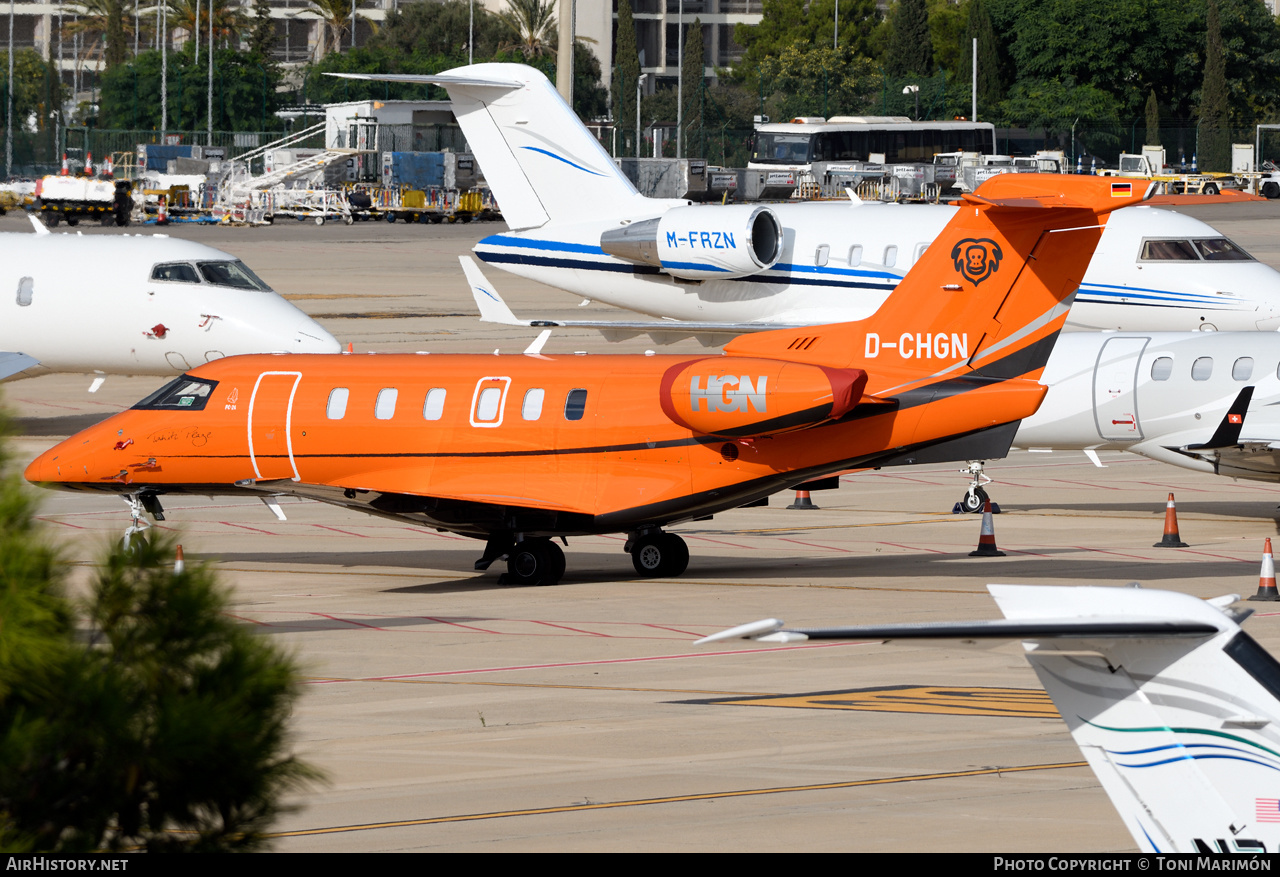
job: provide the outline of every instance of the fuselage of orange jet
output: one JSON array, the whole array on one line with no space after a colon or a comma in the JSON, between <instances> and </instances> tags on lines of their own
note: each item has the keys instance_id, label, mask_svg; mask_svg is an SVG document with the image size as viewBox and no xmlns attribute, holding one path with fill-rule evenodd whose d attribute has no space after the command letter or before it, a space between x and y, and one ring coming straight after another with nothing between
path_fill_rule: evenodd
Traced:
<instances>
[{"instance_id":1,"label":"fuselage of orange jet","mask_svg":"<svg viewBox=\"0 0 1280 877\"><path fill-rule=\"evenodd\" d=\"M850 468L1003 456L1019 420L1035 412L1045 390L1037 381L1109 211L1141 200L1130 184L1090 178L1007 175L992 179L966 204L878 313L867 321L743 336L713 356L280 355L231 357L196 368L130 409L55 446L29 465L27 479L44 486L119 493L155 512L167 493L299 495L487 540L478 569L505 555L512 583L554 582L564 571L564 555L549 537L624 531L636 571L648 575L679 575L688 563L687 546L663 527L755 502L773 493Z\"/></svg>"}]
</instances>

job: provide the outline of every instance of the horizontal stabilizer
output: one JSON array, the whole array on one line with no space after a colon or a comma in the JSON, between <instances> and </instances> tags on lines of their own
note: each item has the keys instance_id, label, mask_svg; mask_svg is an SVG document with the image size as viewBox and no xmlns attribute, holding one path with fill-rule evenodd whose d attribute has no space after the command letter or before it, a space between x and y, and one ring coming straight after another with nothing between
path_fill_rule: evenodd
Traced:
<instances>
[{"instance_id":1,"label":"horizontal stabilizer","mask_svg":"<svg viewBox=\"0 0 1280 877\"><path fill-rule=\"evenodd\" d=\"M0 352L0 380L6 379L33 367L39 364L38 360L28 355L15 352Z\"/></svg>"},{"instance_id":2,"label":"horizontal stabilizer","mask_svg":"<svg viewBox=\"0 0 1280 877\"><path fill-rule=\"evenodd\" d=\"M438 74L394 74L372 73L350 73L328 72L323 75L346 79L421 84L450 85L510 90L523 87L524 83L518 80L489 76L477 76L455 71Z\"/></svg>"}]
</instances>

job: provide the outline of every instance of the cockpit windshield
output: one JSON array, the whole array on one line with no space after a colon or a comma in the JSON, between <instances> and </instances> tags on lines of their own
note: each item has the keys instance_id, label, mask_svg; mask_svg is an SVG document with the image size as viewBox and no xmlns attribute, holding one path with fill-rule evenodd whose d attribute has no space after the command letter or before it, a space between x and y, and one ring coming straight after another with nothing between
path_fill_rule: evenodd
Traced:
<instances>
[{"instance_id":1,"label":"cockpit windshield","mask_svg":"<svg viewBox=\"0 0 1280 877\"><path fill-rule=\"evenodd\" d=\"M217 382L200 379L184 375L168 383L152 394L134 405L134 409L147 410L170 410L174 409L197 410L204 409Z\"/></svg>"},{"instance_id":2,"label":"cockpit windshield","mask_svg":"<svg viewBox=\"0 0 1280 877\"><path fill-rule=\"evenodd\" d=\"M1166 240L1150 239L1143 241L1139 257L1141 261L1256 261L1253 257L1226 238L1210 238L1206 239L1170 239Z\"/></svg>"},{"instance_id":3,"label":"cockpit windshield","mask_svg":"<svg viewBox=\"0 0 1280 877\"><path fill-rule=\"evenodd\" d=\"M270 287L255 274L243 263L237 260L225 261L206 261L193 264L184 262L176 263L165 263L154 266L151 276L152 281L187 283L202 283L219 286L260 291L271 291Z\"/></svg>"}]
</instances>

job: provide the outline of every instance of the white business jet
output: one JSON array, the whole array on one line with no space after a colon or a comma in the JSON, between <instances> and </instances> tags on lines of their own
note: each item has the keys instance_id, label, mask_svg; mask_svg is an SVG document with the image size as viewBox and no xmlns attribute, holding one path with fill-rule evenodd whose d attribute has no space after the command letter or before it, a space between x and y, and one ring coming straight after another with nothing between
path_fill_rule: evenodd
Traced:
<instances>
[{"instance_id":1,"label":"white business jet","mask_svg":"<svg viewBox=\"0 0 1280 877\"><path fill-rule=\"evenodd\" d=\"M874 312L952 216L955 207L859 202L710 205L641 196L540 72L515 64L480 64L433 75L329 74L351 78L435 83L448 89L456 117L511 230L480 240L473 252L489 265L601 302L683 324L620 321L570 324L601 328L613 337L655 331L663 339L694 335L718 345L726 332L860 320ZM1112 215L1068 318L1067 329L1141 329L1150 331L1251 330L1280 328L1280 273L1258 262L1206 223L1165 210L1138 206Z\"/></svg>"},{"instance_id":2,"label":"white business jet","mask_svg":"<svg viewBox=\"0 0 1280 877\"><path fill-rule=\"evenodd\" d=\"M1239 626L1251 613L1233 593L1207 602L1185 594L1136 588L993 585L987 587L1005 616L1004 620L788 630L775 618L740 626L698 641L705 644L740 637L773 644L817 640L896 640L949 639L968 646L987 647L1000 641L1021 641L1027 658L1137 845L1147 853L1275 853L1280 850L1280 801L1274 793L1280 758L1280 664Z\"/></svg>"},{"instance_id":3,"label":"white business jet","mask_svg":"<svg viewBox=\"0 0 1280 877\"><path fill-rule=\"evenodd\" d=\"M94 391L105 375L175 375L204 362L230 355L274 352L337 353L341 346L331 334L275 292L234 256L207 246L162 235L90 236L51 233L36 221L36 234L0 233L0 380L13 380L54 372L95 374Z\"/></svg>"}]
</instances>

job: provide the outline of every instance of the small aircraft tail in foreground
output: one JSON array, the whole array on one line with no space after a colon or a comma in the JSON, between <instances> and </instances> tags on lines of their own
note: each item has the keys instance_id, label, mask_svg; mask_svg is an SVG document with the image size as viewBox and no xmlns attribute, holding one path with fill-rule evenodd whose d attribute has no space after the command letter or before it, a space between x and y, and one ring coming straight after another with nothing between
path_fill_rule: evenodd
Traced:
<instances>
[{"instance_id":1,"label":"small aircraft tail in foreground","mask_svg":"<svg viewBox=\"0 0 1280 877\"><path fill-rule=\"evenodd\" d=\"M1006 619L993 621L789 629L775 618L748 624L699 640L702 644L743 637L771 643L811 640L886 640L955 639L961 644L990 646L995 641L1022 641L1028 659L1138 846L1145 852L1275 852L1280 849L1280 803L1276 792L1280 758L1280 664L1239 626L1252 610L1234 607L1238 594L1205 601L1184 594L1136 588L994 585L987 586Z\"/></svg>"}]
</instances>

